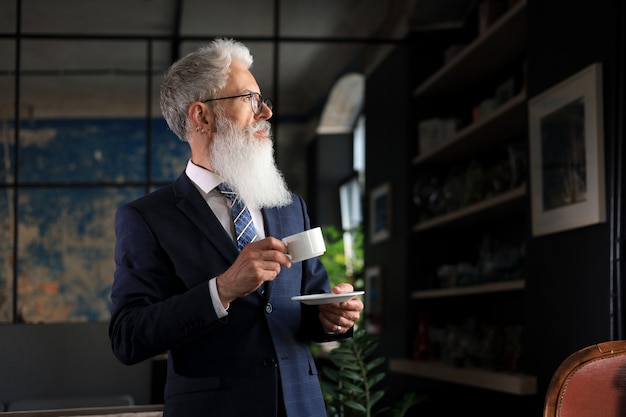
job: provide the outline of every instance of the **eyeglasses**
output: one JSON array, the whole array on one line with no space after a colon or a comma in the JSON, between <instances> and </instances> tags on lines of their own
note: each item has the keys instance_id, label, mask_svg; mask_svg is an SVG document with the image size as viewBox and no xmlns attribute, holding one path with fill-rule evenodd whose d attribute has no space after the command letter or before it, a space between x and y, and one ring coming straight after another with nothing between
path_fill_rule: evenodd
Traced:
<instances>
[{"instance_id":1,"label":"eyeglasses","mask_svg":"<svg viewBox=\"0 0 626 417\"><path fill-rule=\"evenodd\" d=\"M255 115L261 114L263 107L264 103L271 111L273 107L272 101L269 98L265 99L258 93L252 92L246 94L240 95L217 98L204 100L202 102L204 103L212 101L216 101L221 100L238 98L245 97L249 97L252 110Z\"/></svg>"}]
</instances>

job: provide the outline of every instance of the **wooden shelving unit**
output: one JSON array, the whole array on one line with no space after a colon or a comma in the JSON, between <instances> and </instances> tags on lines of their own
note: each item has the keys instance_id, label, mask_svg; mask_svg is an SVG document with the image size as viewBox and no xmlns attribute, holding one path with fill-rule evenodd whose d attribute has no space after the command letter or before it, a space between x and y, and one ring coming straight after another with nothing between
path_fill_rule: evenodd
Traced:
<instances>
[{"instance_id":1,"label":"wooden shelving unit","mask_svg":"<svg viewBox=\"0 0 626 417\"><path fill-rule=\"evenodd\" d=\"M460 87L473 83L489 75L490 71L500 68L512 59L518 51L524 48L526 41L526 0L519 1L484 33L467 46L456 56L416 88L414 92L415 96L424 95L445 94L453 91Z\"/></svg>"},{"instance_id":2,"label":"wooden shelving unit","mask_svg":"<svg viewBox=\"0 0 626 417\"><path fill-rule=\"evenodd\" d=\"M421 232L440 227L450 227L457 226L463 223L468 223L478 221L485 218L509 213L510 211L519 210L519 206L526 193L526 186L521 186L490 198L449 213L435 217L431 219L417 223L412 230L415 232Z\"/></svg>"},{"instance_id":3,"label":"wooden shelving unit","mask_svg":"<svg viewBox=\"0 0 626 417\"><path fill-rule=\"evenodd\" d=\"M446 64L418 85L412 93L421 106L427 108L431 102L440 103L455 99L455 95L463 94L500 71L508 72L522 62L526 43L526 0L516 3L493 25L470 43ZM514 96L491 112L468 125L443 142L418 154L410 160L411 169L427 177L444 168L464 164L482 154L504 147L514 146L524 139L527 129L527 93L522 83ZM461 241L452 253L472 252L476 247L469 248L489 227L497 228L497 219L519 221L525 217L527 192L526 182L521 181L513 188L456 210L420 221L412 226L411 231L421 248L428 252L429 246L420 244L433 238L442 242L459 231L472 234L471 239ZM459 368L440 362L420 362L405 358L394 358L389 361L389 371L517 395L533 395L537 393L537 378L531 375L474 368ZM522 279L488 282L480 284L437 289L427 288L411 292L410 298L431 313L441 309L455 319L454 307L458 297L488 296L517 291L522 298L526 282ZM432 249L434 254L449 247L444 244ZM410 279L421 279L419 273ZM420 272L426 276L431 270ZM428 253L421 253L421 256L428 257Z\"/></svg>"},{"instance_id":4,"label":"wooden shelving unit","mask_svg":"<svg viewBox=\"0 0 626 417\"><path fill-rule=\"evenodd\" d=\"M394 372L443 381L517 395L533 395L537 393L537 378L533 376L513 373L497 372L483 369L473 368L457 368L444 364L436 362L420 362L407 359L393 359L389 361L389 369Z\"/></svg>"},{"instance_id":5,"label":"wooden shelving unit","mask_svg":"<svg viewBox=\"0 0 626 417\"><path fill-rule=\"evenodd\" d=\"M423 299L439 298L463 296L501 292L521 290L525 288L525 280L512 280L514 281L494 282L481 284L438 289L424 290L415 291L411 293L411 298L416 300Z\"/></svg>"},{"instance_id":6,"label":"wooden shelving unit","mask_svg":"<svg viewBox=\"0 0 626 417\"><path fill-rule=\"evenodd\" d=\"M412 164L416 166L427 163L437 163L455 159L464 154L479 152L484 149L490 148L508 138L507 133L523 130L527 123L527 112L526 93L523 91L517 95L487 116L461 130L444 142L433 148L413 158Z\"/></svg>"}]
</instances>

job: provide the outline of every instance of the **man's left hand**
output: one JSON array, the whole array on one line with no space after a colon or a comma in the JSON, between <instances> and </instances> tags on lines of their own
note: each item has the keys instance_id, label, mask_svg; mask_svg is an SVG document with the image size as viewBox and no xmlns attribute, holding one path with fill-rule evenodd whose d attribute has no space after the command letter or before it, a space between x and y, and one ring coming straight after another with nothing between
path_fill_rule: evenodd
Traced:
<instances>
[{"instance_id":1,"label":"man's left hand","mask_svg":"<svg viewBox=\"0 0 626 417\"><path fill-rule=\"evenodd\" d=\"M359 320L361 311L363 310L363 302L356 296L348 300L340 303L324 304L319 306L320 313L319 316L324 329L330 333L338 334L342 334L352 328L355 322ZM351 292L355 290L352 285L348 283L341 283L332 288L332 292L337 294L341 293Z\"/></svg>"}]
</instances>

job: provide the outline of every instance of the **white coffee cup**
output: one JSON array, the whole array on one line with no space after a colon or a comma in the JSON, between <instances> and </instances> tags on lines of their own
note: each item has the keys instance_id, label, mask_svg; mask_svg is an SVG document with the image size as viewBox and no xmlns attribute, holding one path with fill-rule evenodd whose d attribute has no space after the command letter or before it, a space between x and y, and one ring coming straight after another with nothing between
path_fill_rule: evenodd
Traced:
<instances>
[{"instance_id":1,"label":"white coffee cup","mask_svg":"<svg viewBox=\"0 0 626 417\"><path fill-rule=\"evenodd\" d=\"M316 227L284 238L282 240L287 247L287 252L290 257L292 262L298 262L316 257L322 255L326 250L325 244L322 232L320 227Z\"/></svg>"}]
</instances>

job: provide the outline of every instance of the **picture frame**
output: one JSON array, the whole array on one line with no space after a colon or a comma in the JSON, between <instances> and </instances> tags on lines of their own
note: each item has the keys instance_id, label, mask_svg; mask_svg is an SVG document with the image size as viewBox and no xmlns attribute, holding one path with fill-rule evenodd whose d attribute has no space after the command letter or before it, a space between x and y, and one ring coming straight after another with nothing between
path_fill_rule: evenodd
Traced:
<instances>
[{"instance_id":1,"label":"picture frame","mask_svg":"<svg viewBox=\"0 0 626 417\"><path fill-rule=\"evenodd\" d=\"M561 82L529 100L530 175L532 231L533 237L565 231L606 221L602 76L602 63L594 63Z\"/></svg>"},{"instance_id":2,"label":"picture frame","mask_svg":"<svg viewBox=\"0 0 626 417\"><path fill-rule=\"evenodd\" d=\"M370 241L372 244L384 241L391 236L391 228L392 224L391 211L392 207L391 202L392 197L391 192L391 183L385 183L371 190L370 195Z\"/></svg>"},{"instance_id":3,"label":"picture frame","mask_svg":"<svg viewBox=\"0 0 626 417\"><path fill-rule=\"evenodd\" d=\"M383 310L382 301L382 285L381 268L378 266L372 266L365 269L364 278L365 291L364 302L364 324L367 332L375 334L380 333L382 325L382 314Z\"/></svg>"}]
</instances>

